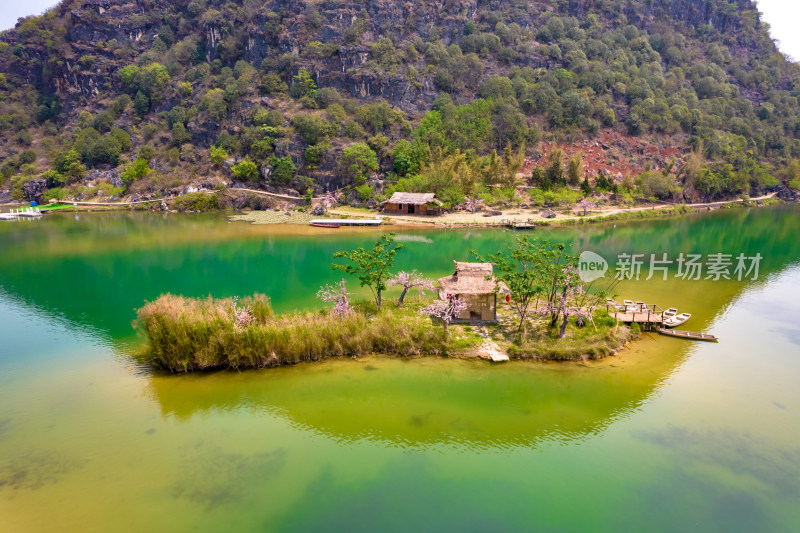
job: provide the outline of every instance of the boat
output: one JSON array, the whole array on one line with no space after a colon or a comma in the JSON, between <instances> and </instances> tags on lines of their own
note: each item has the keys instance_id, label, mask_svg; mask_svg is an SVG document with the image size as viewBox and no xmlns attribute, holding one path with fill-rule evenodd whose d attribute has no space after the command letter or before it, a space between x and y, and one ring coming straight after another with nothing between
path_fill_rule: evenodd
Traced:
<instances>
[{"instance_id":1,"label":"boat","mask_svg":"<svg viewBox=\"0 0 800 533\"><path fill-rule=\"evenodd\" d=\"M680 330L659 329L658 332L663 335L695 340L711 342L718 342L719 338L714 335Z\"/></svg>"},{"instance_id":2,"label":"boat","mask_svg":"<svg viewBox=\"0 0 800 533\"><path fill-rule=\"evenodd\" d=\"M687 321L691 318L691 314L687 313L681 313L679 314L666 316L663 321L663 324L668 327L675 327L681 325Z\"/></svg>"},{"instance_id":3,"label":"boat","mask_svg":"<svg viewBox=\"0 0 800 533\"><path fill-rule=\"evenodd\" d=\"M338 228L342 225L335 223L311 222L309 225L315 227L336 228Z\"/></svg>"},{"instance_id":4,"label":"boat","mask_svg":"<svg viewBox=\"0 0 800 533\"><path fill-rule=\"evenodd\" d=\"M352 219L315 219L310 221L308 225L317 226L333 227L344 226L377 226L382 224L382 220L380 218L372 219L350 218Z\"/></svg>"},{"instance_id":5,"label":"boat","mask_svg":"<svg viewBox=\"0 0 800 533\"><path fill-rule=\"evenodd\" d=\"M664 318L671 317L677 315L677 309L675 308L670 308L666 310L663 312Z\"/></svg>"}]
</instances>

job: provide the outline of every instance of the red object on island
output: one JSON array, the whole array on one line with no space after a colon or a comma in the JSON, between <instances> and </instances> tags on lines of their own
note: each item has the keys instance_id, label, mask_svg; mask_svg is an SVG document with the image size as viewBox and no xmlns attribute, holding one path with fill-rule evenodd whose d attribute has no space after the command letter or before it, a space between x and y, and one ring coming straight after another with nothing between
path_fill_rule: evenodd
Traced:
<instances>
[{"instance_id":1,"label":"red object on island","mask_svg":"<svg viewBox=\"0 0 800 533\"><path fill-rule=\"evenodd\" d=\"M506 295L505 299L507 303L510 302L510 295Z\"/></svg>"}]
</instances>

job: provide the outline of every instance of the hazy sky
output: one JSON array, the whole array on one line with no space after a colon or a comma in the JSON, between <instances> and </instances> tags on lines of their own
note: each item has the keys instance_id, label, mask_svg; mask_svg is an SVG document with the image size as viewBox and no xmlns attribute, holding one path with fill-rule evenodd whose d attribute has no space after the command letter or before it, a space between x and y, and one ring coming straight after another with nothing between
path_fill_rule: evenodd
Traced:
<instances>
[{"instance_id":1,"label":"hazy sky","mask_svg":"<svg viewBox=\"0 0 800 533\"><path fill-rule=\"evenodd\" d=\"M773 38L780 41L781 50L796 60L800 60L800 32L797 25L800 20L800 2L796 0L758 0L759 9L764 13L764 20L771 25ZM0 10L0 30L13 27L19 17L41 13L58 2L51 0L27 0L23 2L18 0L3 0Z\"/></svg>"}]
</instances>

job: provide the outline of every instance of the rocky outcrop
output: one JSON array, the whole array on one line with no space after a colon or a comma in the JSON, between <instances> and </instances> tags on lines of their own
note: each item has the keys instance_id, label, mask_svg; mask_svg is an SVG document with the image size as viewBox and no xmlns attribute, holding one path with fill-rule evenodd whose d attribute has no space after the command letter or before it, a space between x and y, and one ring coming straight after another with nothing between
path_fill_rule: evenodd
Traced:
<instances>
[{"instance_id":1,"label":"rocky outcrop","mask_svg":"<svg viewBox=\"0 0 800 533\"><path fill-rule=\"evenodd\" d=\"M35 178L27 181L23 186L23 192L27 200L32 201L39 201L47 188L47 183L45 179L39 178Z\"/></svg>"},{"instance_id":2,"label":"rocky outcrop","mask_svg":"<svg viewBox=\"0 0 800 533\"><path fill-rule=\"evenodd\" d=\"M800 202L800 191L792 189L784 185L780 185L778 189L777 194L777 198L783 201L788 202Z\"/></svg>"}]
</instances>

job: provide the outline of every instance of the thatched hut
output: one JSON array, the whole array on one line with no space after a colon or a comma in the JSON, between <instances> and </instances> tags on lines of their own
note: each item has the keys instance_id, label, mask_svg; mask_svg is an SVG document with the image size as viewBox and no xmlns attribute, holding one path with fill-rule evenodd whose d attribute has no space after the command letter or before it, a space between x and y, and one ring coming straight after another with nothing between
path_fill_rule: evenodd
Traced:
<instances>
[{"instance_id":1,"label":"thatched hut","mask_svg":"<svg viewBox=\"0 0 800 533\"><path fill-rule=\"evenodd\" d=\"M396 192L383 205L383 212L387 214L405 215L412 214L437 216L441 214L441 202L435 198L435 193L418 193Z\"/></svg>"},{"instance_id":2,"label":"thatched hut","mask_svg":"<svg viewBox=\"0 0 800 533\"><path fill-rule=\"evenodd\" d=\"M496 280L493 275L493 265L489 263L471 263L454 261L456 269L453 275L439 279L440 297L458 297L467 304L467 309L458 316L458 320L481 321L497 321L497 294L505 295L510 293L508 287L503 283Z\"/></svg>"}]
</instances>

